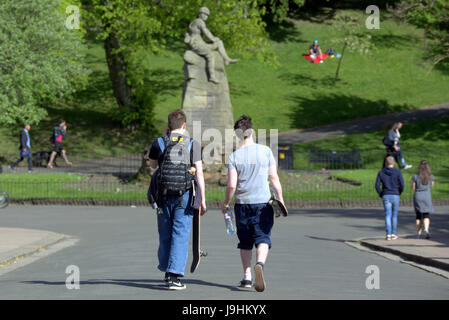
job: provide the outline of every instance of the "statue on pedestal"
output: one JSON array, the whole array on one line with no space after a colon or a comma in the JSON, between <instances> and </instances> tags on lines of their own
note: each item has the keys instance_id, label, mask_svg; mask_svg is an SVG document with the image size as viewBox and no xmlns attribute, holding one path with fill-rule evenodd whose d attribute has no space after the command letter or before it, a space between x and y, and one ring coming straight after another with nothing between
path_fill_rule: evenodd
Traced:
<instances>
[{"instance_id":1,"label":"statue on pedestal","mask_svg":"<svg viewBox=\"0 0 449 320\"><path fill-rule=\"evenodd\" d=\"M226 65L237 62L237 59L231 59L227 54L222 41L211 33L207 27L205 22L210 14L208 7L202 7L199 11L198 16L194 21L190 23L188 31L185 36L184 42L186 43L190 50L194 51L197 54L205 58L207 62L207 68L209 76L209 81L218 84L219 82L215 75L215 64L214 51L218 50L218 51ZM203 35L211 41L212 43L204 42Z\"/></svg>"}]
</instances>

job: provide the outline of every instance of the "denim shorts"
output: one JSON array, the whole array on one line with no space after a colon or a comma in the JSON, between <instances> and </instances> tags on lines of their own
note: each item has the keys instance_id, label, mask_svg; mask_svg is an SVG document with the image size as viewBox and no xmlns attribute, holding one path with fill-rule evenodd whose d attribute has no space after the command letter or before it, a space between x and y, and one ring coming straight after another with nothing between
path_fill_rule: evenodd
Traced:
<instances>
[{"instance_id":1,"label":"denim shorts","mask_svg":"<svg viewBox=\"0 0 449 320\"><path fill-rule=\"evenodd\" d=\"M235 209L235 215L237 231L237 235L240 241L238 245L239 249L251 250L255 244L256 248L261 243L267 243L271 249L271 239L270 241L271 232L274 222L274 214L272 206L267 203L263 203L261 204L235 204L234 211Z\"/></svg>"}]
</instances>

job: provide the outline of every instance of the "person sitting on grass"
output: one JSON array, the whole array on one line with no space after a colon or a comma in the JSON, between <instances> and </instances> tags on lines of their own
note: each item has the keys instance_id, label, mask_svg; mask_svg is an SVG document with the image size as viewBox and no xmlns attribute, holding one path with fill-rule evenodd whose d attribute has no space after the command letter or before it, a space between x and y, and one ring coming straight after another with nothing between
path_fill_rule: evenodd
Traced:
<instances>
[{"instance_id":1,"label":"person sitting on grass","mask_svg":"<svg viewBox=\"0 0 449 320\"><path fill-rule=\"evenodd\" d=\"M323 61L322 52L320 47L318 43L318 40L314 40L313 44L309 47L310 59L311 57L314 61L316 57L319 56L320 59L320 63L324 62Z\"/></svg>"}]
</instances>

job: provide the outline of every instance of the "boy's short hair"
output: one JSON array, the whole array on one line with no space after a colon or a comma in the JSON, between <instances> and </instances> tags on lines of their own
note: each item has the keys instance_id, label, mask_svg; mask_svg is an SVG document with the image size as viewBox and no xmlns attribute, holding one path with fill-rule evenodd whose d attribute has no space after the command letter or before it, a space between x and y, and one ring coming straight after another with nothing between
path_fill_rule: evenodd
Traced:
<instances>
[{"instance_id":1,"label":"boy's short hair","mask_svg":"<svg viewBox=\"0 0 449 320\"><path fill-rule=\"evenodd\" d=\"M64 119L60 119L58 123L60 125L66 122L65 121Z\"/></svg>"},{"instance_id":2,"label":"boy's short hair","mask_svg":"<svg viewBox=\"0 0 449 320\"><path fill-rule=\"evenodd\" d=\"M251 135L252 129L252 120L249 116L243 115L239 117L239 119L235 122L234 129L235 131L237 136L241 139L245 138Z\"/></svg>"},{"instance_id":3,"label":"boy's short hair","mask_svg":"<svg viewBox=\"0 0 449 320\"><path fill-rule=\"evenodd\" d=\"M170 131L178 129L180 129L186 121L186 117L185 113L181 110L178 109L171 112L168 116L168 128Z\"/></svg>"},{"instance_id":4,"label":"boy's short hair","mask_svg":"<svg viewBox=\"0 0 449 320\"><path fill-rule=\"evenodd\" d=\"M394 161L395 161L393 157L391 156L389 156L385 158L385 166L389 166L394 165Z\"/></svg>"}]
</instances>

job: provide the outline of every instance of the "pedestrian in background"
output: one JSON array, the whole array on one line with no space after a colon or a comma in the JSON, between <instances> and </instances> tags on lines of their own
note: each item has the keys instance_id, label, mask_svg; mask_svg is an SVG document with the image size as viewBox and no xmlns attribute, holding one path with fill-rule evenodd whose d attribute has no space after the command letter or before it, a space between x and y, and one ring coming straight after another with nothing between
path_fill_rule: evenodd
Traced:
<instances>
[{"instance_id":1,"label":"pedestrian in background","mask_svg":"<svg viewBox=\"0 0 449 320\"><path fill-rule=\"evenodd\" d=\"M17 161L10 165L10 170L11 172L15 172L15 167L22 161L27 157L28 159L28 173L32 173L33 169L32 163L31 144L31 139L29 133L29 132L31 128L29 124L26 124L21 132L20 137L20 148L19 146L20 153L20 157Z\"/></svg>"},{"instance_id":2,"label":"pedestrian in background","mask_svg":"<svg viewBox=\"0 0 449 320\"><path fill-rule=\"evenodd\" d=\"M385 167L379 171L376 181L375 186L377 193L382 199L385 212L386 236L386 240L394 240L398 239L397 232L397 219L400 197L404 189L404 181L401 173L398 169L394 168L394 157L388 156L385 160Z\"/></svg>"},{"instance_id":3,"label":"pedestrian in background","mask_svg":"<svg viewBox=\"0 0 449 320\"><path fill-rule=\"evenodd\" d=\"M63 138L66 134L67 126L65 120L61 119L58 126L54 127L51 137L51 141L54 145L54 149L52 153L51 154L50 159L46 167L52 169L53 167L53 162L55 158L57 153L61 153L62 156L67 166L71 167L72 163L68 160L62 142Z\"/></svg>"},{"instance_id":4,"label":"pedestrian in background","mask_svg":"<svg viewBox=\"0 0 449 320\"><path fill-rule=\"evenodd\" d=\"M400 168L406 170L412 167L412 166L407 164L402 154L402 152L401 147L399 141L401 136L399 131L402 127L402 123L400 122L396 122L388 132L388 137L391 142L392 142L392 148L394 152L394 157Z\"/></svg>"},{"instance_id":5,"label":"pedestrian in background","mask_svg":"<svg viewBox=\"0 0 449 320\"><path fill-rule=\"evenodd\" d=\"M433 204L432 203L431 190L434 186L434 176L432 175L429 163L424 159L420 164L418 170L418 174L415 174L412 178L412 190L414 191L414 195L413 202L416 215L416 223L418 238L420 238L422 234L422 224L423 226L426 239L430 239L430 234L429 230L430 224L429 214L434 212Z\"/></svg>"}]
</instances>

